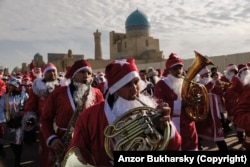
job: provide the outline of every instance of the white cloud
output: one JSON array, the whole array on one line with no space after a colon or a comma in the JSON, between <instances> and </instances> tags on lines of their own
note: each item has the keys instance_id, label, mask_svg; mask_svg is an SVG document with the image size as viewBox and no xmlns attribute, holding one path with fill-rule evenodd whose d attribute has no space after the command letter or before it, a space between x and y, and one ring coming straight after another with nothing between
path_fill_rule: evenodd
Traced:
<instances>
[{"instance_id":1,"label":"white cloud","mask_svg":"<svg viewBox=\"0 0 250 167\"><path fill-rule=\"evenodd\" d=\"M125 21L129 14L138 8L147 15L151 23L151 35L160 40L160 49L164 51L164 55L168 56L170 52L175 52L185 58L194 57L193 50L197 50L209 56L242 52L248 52L249 48L250 34L249 30L250 16L250 2L247 0L242 0L237 2L233 0L221 0L219 3L214 0L143 0L129 0L125 1L121 0L76 0L72 1L68 0L25 0L21 1L13 0L4 0L0 2L0 55L2 58L0 65L9 66L12 68L15 66L21 66L21 62L30 62L37 52L41 53L47 62L47 53L67 53L67 49L72 49L73 53L78 54L83 54L88 58L93 58L94 52L94 40L93 33L98 29L102 34L102 49L104 58L109 58L109 32L113 30L117 32L125 32Z\"/></svg>"}]
</instances>

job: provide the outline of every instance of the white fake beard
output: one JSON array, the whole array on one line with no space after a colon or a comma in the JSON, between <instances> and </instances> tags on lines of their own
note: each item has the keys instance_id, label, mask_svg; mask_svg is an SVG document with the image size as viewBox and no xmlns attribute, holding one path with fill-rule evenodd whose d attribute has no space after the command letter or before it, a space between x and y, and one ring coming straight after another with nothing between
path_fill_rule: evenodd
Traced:
<instances>
[{"instance_id":1,"label":"white fake beard","mask_svg":"<svg viewBox=\"0 0 250 167\"><path fill-rule=\"evenodd\" d=\"M82 107L83 105L83 103L82 98L86 91L90 91L89 92L89 93L87 97L87 101L85 103L85 108L89 107L89 106L93 105L95 96L94 95L93 91L89 90L88 90L88 86L85 84L74 82L73 84L76 88L76 89L73 93L73 98L77 105Z\"/></svg>"},{"instance_id":2,"label":"white fake beard","mask_svg":"<svg viewBox=\"0 0 250 167\"><path fill-rule=\"evenodd\" d=\"M242 72L241 76L243 85L246 86L244 85L250 84L250 70L245 70L247 71Z\"/></svg>"},{"instance_id":3,"label":"white fake beard","mask_svg":"<svg viewBox=\"0 0 250 167\"><path fill-rule=\"evenodd\" d=\"M116 117L117 118L124 114L125 113L130 110L138 107L142 107L144 105L137 100L130 100L130 101L125 99L121 97L117 97L119 98L115 101L112 111ZM151 97L150 97L140 94L139 97L140 100L145 104L150 107L155 108L157 105L156 101Z\"/></svg>"},{"instance_id":4,"label":"white fake beard","mask_svg":"<svg viewBox=\"0 0 250 167\"><path fill-rule=\"evenodd\" d=\"M201 79L203 84L205 85L209 83L211 80L212 82L212 78L210 77L204 77L202 78Z\"/></svg>"},{"instance_id":5,"label":"white fake beard","mask_svg":"<svg viewBox=\"0 0 250 167\"><path fill-rule=\"evenodd\" d=\"M46 82L45 84L48 91L50 94L55 88L55 87L59 85L59 84L58 80L53 80L55 81Z\"/></svg>"},{"instance_id":6,"label":"white fake beard","mask_svg":"<svg viewBox=\"0 0 250 167\"><path fill-rule=\"evenodd\" d=\"M230 82L233 77L234 75L235 77L235 73L231 72L225 72L225 76Z\"/></svg>"},{"instance_id":7,"label":"white fake beard","mask_svg":"<svg viewBox=\"0 0 250 167\"><path fill-rule=\"evenodd\" d=\"M177 78L175 77L171 74L168 75L168 76L170 84L168 85L174 92L178 97L179 98L181 98L181 92L183 83L183 79L181 78Z\"/></svg>"},{"instance_id":8,"label":"white fake beard","mask_svg":"<svg viewBox=\"0 0 250 167\"><path fill-rule=\"evenodd\" d=\"M42 73L37 73L36 76L38 78L42 78Z\"/></svg>"}]
</instances>

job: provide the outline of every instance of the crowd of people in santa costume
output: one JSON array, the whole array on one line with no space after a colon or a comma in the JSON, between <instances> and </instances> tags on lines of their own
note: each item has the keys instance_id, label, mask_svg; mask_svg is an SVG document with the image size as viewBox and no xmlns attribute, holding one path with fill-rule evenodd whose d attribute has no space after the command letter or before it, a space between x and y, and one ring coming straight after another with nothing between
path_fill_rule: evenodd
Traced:
<instances>
[{"instance_id":1,"label":"crowd of people in santa costume","mask_svg":"<svg viewBox=\"0 0 250 167\"><path fill-rule=\"evenodd\" d=\"M20 166L23 144L32 144L38 141L40 166L48 167L53 165L60 155L62 159L73 149L77 148L81 154L82 160L72 153L65 162L66 166L76 166L80 164L86 164L96 166L112 166L112 159L107 155L104 144L105 139L104 131L107 126L115 122L118 118L131 109L146 105L161 113L159 129L163 130L165 120L171 124L171 134L169 143L164 150L203 150L203 140L215 142L219 150L229 150L225 138L228 133L234 130L237 134L238 142L243 144L240 150L250 150L250 62L243 64L230 64L224 69L212 66L207 66L200 70L192 81L204 85L208 93L209 105L209 112L205 120L197 122L187 116L185 109L189 104L182 98L182 89L185 76L188 72L181 57L175 53L171 53L166 61L164 69L155 69L151 67L147 69L138 69L134 58L115 60L106 66L105 70L94 73L90 63L83 59L75 61L71 67L67 67L65 74L57 71L56 66L52 63L48 63L42 68L36 68L31 64L31 72L26 74L18 73L7 76L1 76L0 85L0 157L4 158L5 154L3 144L9 144L15 157L15 167ZM77 119L72 123L72 119L77 113ZM75 127L68 135L70 126ZM71 135L69 141L64 141L67 136Z\"/></svg>"}]
</instances>

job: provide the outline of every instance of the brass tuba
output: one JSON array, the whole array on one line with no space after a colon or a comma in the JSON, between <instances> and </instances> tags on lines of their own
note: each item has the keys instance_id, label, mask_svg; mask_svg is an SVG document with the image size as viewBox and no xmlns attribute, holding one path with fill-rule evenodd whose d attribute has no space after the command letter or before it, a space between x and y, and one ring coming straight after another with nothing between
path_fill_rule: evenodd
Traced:
<instances>
[{"instance_id":1,"label":"brass tuba","mask_svg":"<svg viewBox=\"0 0 250 167\"><path fill-rule=\"evenodd\" d=\"M182 88L182 92L181 94L183 102L185 102L184 106L186 115L192 120L197 121L201 121L207 118L207 116L209 112L209 99L207 90L205 86L196 82L192 81L193 79L199 72L201 70L206 66L209 65L213 65L213 63L207 58L196 51L194 51L196 56L184 79Z\"/></svg>"},{"instance_id":2,"label":"brass tuba","mask_svg":"<svg viewBox=\"0 0 250 167\"><path fill-rule=\"evenodd\" d=\"M104 131L105 139L104 147L108 156L113 160L113 151L137 151L164 150L168 145L171 134L170 135L171 128L170 123L164 121L164 130L163 135L158 131L156 125L159 121L160 114L154 109L147 106L143 106L132 109L128 111L115 121L114 123L107 126Z\"/></svg>"}]
</instances>

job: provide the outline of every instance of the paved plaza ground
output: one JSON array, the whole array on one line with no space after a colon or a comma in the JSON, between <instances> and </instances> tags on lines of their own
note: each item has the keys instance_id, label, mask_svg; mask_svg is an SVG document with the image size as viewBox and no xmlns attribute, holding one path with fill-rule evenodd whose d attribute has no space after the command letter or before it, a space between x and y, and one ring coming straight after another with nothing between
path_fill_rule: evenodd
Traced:
<instances>
[{"instance_id":1,"label":"paved plaza ground","mask_svg":"<svg viewBox=\"0 0 250 167\"><path fill-rule=\"evenodd\" d=\"M22 160L21 167L39 167L38 156L38 143L36 143L32 145L24 145L24 151L22 156ZM228 133L225 139L228 146L230 150L239 150L241 144L236 141L238 141L236 135L235 131L230 131L232 132ZM5 148L6 156L5 161L6 167L13 167L14 162L14 158L12 153L8 145L6 145ZM213 142L204 140L203 143L203 150L206 151L217 151L218 149L215 143Z\"/></svg>"}]
</instances>

